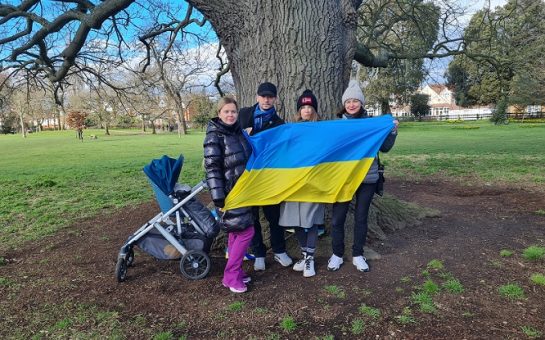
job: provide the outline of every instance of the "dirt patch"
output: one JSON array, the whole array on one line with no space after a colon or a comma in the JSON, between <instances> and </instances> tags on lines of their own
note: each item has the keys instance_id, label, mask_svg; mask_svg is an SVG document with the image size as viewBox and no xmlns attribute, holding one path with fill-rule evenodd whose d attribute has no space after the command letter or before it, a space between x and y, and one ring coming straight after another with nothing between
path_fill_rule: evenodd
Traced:
<instances>
[{"instance_id":1,"label":"dirt patch","mask_svg":"<svg viewBox=\"0 0 545 340\"><path fill-rule=\"evenodd\" d=\"M129 269L127 282L118 284L114 276L114 267L119 248L128 236L159 210L154 202L81 222L54 236L1 255L7 263L0 267L0 338L41 336L52 337L59 332L59 320L66 318L72 320L62 334L76 334L95 328L100 335L112 328L124 338L149 338L161 332L168 332L175 337L204 338L300 338L327 337L331 338L440 339L527 338L521 327L545 333L545 287L532 284L529 278L534 273L545 274L545 261L525 261L520 254L529 245L545 246L545 217L534 212L545 209L545 197L520 190L495 187L463 187L447 182L408 182L389 179L387 191L401 199L441 211L440 216L425 219L421 225L388 234L386 240L372 242L370 246L382 255L380 260L371 261L371 272L362 274L356 271L349 261L336 273L325 271L330 252L328 239L321 239L316 264L317 276L307 279L290 269L282 268L269 257L266 272L253 272L250 262L244 264L253 279L248 294L234 295L220 285L224 260L220 254L212 254L213 267L206 279L190 282L179 274L178 261L159 261L137 250L134 266ZM433 312L422 311L414 298L426 280L431 280L441 288L433 297ZM105 312L118 324L105 326L96 313L92 322L77 319L82 307ZM517 283L524 291L524 299L510 300L500 295L499 286ZM443 285L450 279L457 279L463 286L463 293L450 293ZM381 313L374 318L364 313L362 305L377 308ZM445 268L438 270L426 268L433 259L442 261ZM510 249L515 253L509 257L500 256L501 249ZM57 316L56 309L70 314ZM296 324L289 332L290 319Z\"/></svg>"}]
</instances>

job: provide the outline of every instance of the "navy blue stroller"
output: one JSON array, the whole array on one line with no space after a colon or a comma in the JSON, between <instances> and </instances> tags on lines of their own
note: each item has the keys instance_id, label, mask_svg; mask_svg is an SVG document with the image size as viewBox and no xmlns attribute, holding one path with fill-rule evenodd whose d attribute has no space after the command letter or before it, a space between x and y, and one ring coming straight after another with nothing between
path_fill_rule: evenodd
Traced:
<instances>
[{"instance_id":1,"label":"navy blue stroller","mask_svg":"<svg viewBox=\"0 0 545 340\"><path fill-rule=\"evenodd\" d=\"M182 167L184 158L182 154L177 160L164 155L161 159L155 159L143 169L150 182L161 210L157 215L140 227L137 231L132 234L121 248L118 257L115 271L117 280L121 282L125 281L128 267L134 263L134 252L133 247L135 246L157 258L165 260L180 259L180 270L183 276L193 280L204 278L209 272L211 265L208 253L214 239L219 234L219 224L211 211L195 198L197 194L207 187L206 182L202 181L192 188L190 186L177 183Z\"/></svg>"}]
</instances>

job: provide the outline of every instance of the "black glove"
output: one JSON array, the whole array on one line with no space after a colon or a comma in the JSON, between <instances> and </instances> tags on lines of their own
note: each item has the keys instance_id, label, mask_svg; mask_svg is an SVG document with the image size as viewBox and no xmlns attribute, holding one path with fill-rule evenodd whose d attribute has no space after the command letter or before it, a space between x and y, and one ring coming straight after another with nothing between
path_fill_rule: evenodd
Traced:
<instances>
[{"instance_id":1,"label":"black glove","mask_svg":"<svg viewBox=\"0 0 545 340\"><path fill-rule=\"evenodd\" d=\"M213 200L214 205L218 208L223 208L225 205L225 200L223 199L217 199Z\"/></svg>"}]
</instances>

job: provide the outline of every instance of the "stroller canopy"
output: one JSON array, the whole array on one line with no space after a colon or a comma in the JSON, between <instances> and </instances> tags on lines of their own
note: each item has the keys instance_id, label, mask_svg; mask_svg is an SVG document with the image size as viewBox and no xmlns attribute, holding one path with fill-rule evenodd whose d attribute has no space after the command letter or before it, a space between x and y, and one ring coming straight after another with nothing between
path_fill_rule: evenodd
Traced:
<instances>
[{"instance_id":1,"label":"stroller canopy","mask_svg":"<svg viewBox=\"0 0 545 340\"><path fill-rule=\"evenodd\" d=\"M152 160L152 162L143 168L144 173L148 176L149 180L154 184L166 195L170 195L173 191L179 177L183 164L184 158L181 154L177 160L164 155L162 158Z\"/></svg>"}]
</instances>

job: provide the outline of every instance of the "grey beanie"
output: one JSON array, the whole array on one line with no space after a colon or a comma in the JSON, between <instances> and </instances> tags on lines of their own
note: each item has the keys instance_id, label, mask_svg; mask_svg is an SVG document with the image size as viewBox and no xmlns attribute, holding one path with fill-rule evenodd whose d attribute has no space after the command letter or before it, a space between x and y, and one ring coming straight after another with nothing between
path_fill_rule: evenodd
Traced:
<instances>
[{"instance_id":1,"label":"grey beanie","mask_svg":"<svg viewBox=\"0 0 545 340\"><path fill-rule=\"evenodd\" d=\"M355 80L350 80L349 84L347 88L344 92L342 96L342 101L343 105L349 99L356 99L358 100L363 104L361 105L365 104L365 99L362 91L359 86L358 82Z\"/></svg>"}]
</instances>

